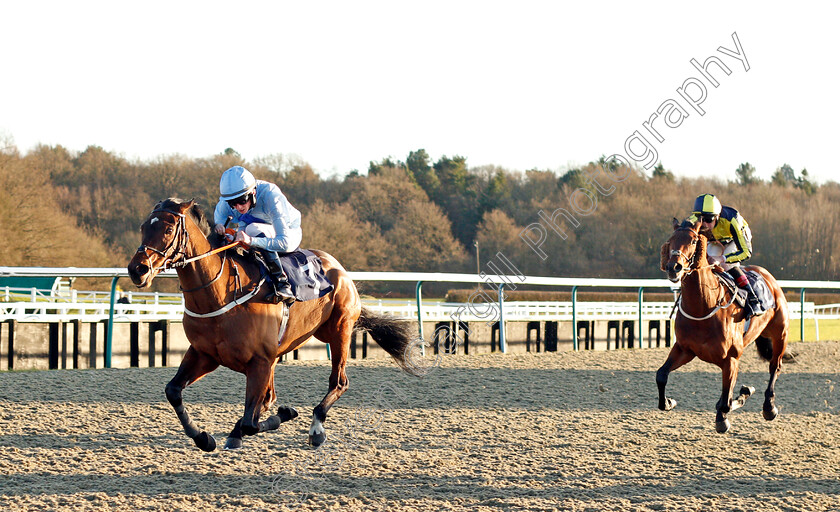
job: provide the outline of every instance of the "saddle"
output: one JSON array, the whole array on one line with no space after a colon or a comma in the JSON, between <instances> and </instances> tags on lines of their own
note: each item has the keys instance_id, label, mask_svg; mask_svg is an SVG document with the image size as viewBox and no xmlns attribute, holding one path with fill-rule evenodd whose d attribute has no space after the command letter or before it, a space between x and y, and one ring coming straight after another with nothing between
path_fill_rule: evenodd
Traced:
<instances>
[{"instance_id":1,"label":"saddle","mask_svg":"<svg viewBox=\"0 0 840 512\"><path fill-rule=\"evenodd\" d=\"M761 312L767 311L775 307L775 299L768 286L763 276L752 270L747 270L745 273L760 302ZM746 290L738 287L734 279L728 272L722 271L715 271L715 274L722 285L728 288L731 292L735 294L735 301L740 307L745 308L748 294Z\"/></svg>"},{"instance_id":2,"label":"saddle","mask_svg":"<svg viewBox=\"0 0 840 512\"><path fill-rule=\"evenodd\" d=\"M305 301L319 298L331 292L334 288L332 284L327 278L324 272L319 258L309 250L299 249L290 253L279 253L279 258L283 269L286 274L296 300ZM270 272L267 265L259 251L253 251L253 255L259 264L261 275L270 277Z\"/></svg>"}]
</instances>

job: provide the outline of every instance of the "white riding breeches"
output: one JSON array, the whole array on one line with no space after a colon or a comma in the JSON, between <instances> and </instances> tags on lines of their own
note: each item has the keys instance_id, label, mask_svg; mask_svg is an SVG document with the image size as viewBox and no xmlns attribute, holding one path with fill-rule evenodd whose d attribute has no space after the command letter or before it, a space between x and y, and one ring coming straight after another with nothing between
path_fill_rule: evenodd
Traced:
<instances>
[{"instance_id":1,"label":"white riding breeches","mask_svg":"<svg viewBox=\"0 0 840 512\"><path fill-rule=\"evenodd\" d=\"M734 241L729 242L728 244L724 245L716 241L707 243L707 258L710 263L714 262L720 266L724 271L728 271L733 268L740 266L740 262L729 263L725 261L725 256L731 253L737 251L737 247Z\"/></svg>"},{"instance_id":2,"label":"white riding breeches","mask_svg":"<svg viewBox=\"0 0 840 512\"><path fill-rule=\"evenodd\" d=\"M251 223L245 227L244 232L254 238L276 238L283 241L283 247L287 249L285 252L291 252L295 250L299 247L302 240L302 228L288 229L283 235L277 236L274 228L271 224L261 223Z\"/></svg>"}]
</instances>

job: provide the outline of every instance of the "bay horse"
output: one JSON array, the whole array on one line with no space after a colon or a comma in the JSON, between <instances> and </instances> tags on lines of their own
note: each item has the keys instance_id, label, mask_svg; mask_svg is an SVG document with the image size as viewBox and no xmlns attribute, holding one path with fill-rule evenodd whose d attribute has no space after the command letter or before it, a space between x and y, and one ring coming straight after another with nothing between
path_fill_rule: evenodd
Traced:
<instances>
[{"instance_id":1,"label":"bay horse","mask_svg":"<svg viewBox=\"0 0 840 512\"><path fill-rule=\"evenodd\" d=\"M182 402L182 390L221 365L246 376L245 412L228 437L225 449L241 449L243 436L275 429L299 414L293 407L282 406L264 421L259 419L275 403L274 370L279 357L298 348L314 337L330 346L332 368L327 394L314 409L308 444L318 448L326 439L324 424L328 410L348 388L349 382L345 371L353 330L367 330L375 341L408 373L419 375L411 363L410 349L415 341L406 323L376 314L362 307L356 287L341 264L327 252L315 251L334 290L318 299L295 303L288 308L288 324L280 337L285 305L269 303L262 299L273 289L271 283L263 279L257 263L233 250L219 251L223 238L212 232L204 212L195 202L171 198L158 203L141 227L142 243L127 266L132 281L139 288L147 288L162 269L176 267L185 303L183 326L190 345L174 378L166 385L165 392L187 435L204 451L213 451L217 445L213 436L199 429L189 416Z\"/></svg>"},{"instance_id":2,"label":"bay horse","mask_svg":"<svg viewBox=\"0 0 840 512\"><path fill-rule=\"evenodd\" d=\"M665 362L656 374L659 396L658 409L665 411L673 409L677 402L664 394L669 373L684 365L696 357L706 362L717 365L722 371L722 394L716 406L717 413L715 427L717 432L724 433L731 427L726 415L742 406L755 389L743 385L738 397L733 400L733 391L737 379L740 359L746 347L755 340L760 357L769 361L770 376L763 405L763 415L766 420L772 420L779 414L775 402L775 383L780 372L786 347L789 324L787 303L784 294L774 277L764 267L748 266L744 270L753 270L763 277L775 299L775 306L762 315L751 317L747 325L747 311L736 303L731 291L720 283L714 272L716 265L707 263L707 238L699 232L700 222L694 224L673 220L674 232L661 249L661 270L666 272L669 280L680 285L679 312L675 320L676 340Z\"/></svg>"}]
</instances>

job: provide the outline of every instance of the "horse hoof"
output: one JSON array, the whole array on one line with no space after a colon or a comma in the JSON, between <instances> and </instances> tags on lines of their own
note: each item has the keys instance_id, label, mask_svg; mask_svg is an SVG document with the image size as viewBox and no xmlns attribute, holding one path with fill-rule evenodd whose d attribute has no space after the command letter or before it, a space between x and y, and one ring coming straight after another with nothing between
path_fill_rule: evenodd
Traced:
<instances>
[{"instance_id":1,"label":"horse hoof","mask_svg":"<svg viewBox=\"0 0 840 512\"><path fill-rule=\"evenodd\" d=\"M280 418L281 422L285 422L295 418L299 415L298 411L294 407L288 406L282 406L278 408L277 415Z\"/></svg>"},{"instance_id":2,"label":"horse hoof","mask_svg":"<svg viewBox=\"0 0 840 512\"><path fill-rule=\"evenodd\" d=\"M731 426L729 420L725 419L723 421L719 421L715 423L715 428L717 432L722 434L728 432Z\"/></svg>"},{"instance_id":3,"label":"horse hoof","mask_svg":"<svg viewBox=\"0 0 840 512\"><path fill-rule=\"evenodd\" d=\"M242 439L239 438L229 437L226 442L224 449L227 450L238 450L242 449L243 444Z\"/></svg>"},{"instance_id":4,"label":"horse hoof","mask_svg":"<svg viewBox=\"0 0 840 512\"><path fill-rule=\"evenodd\" d=\"M746 396L748 397L755 393L755 388L751 386L747 386L743 385L740 391L740 395Z\"/></svg>"},{"instance_id":5,"label":"horse hoof","mask_svg":"<svg viewBox=\"0 0 840 512\"><path fill-rule=\"evenodd\" d=\"M669 411L673 409L676 405L677 401L671 398L666 398L663 406L660 407L660 410L665 411Z\"/></svg>"},{"instance_id":6,"label":"horse hoof","mask_svg":"<svg viewBox=\"0 0 840 512\"><path fill-rule=\"evenodd\" d=\"M325 432L318 432L320 433L313 434L309 436L309 445L315 448L317 448L323 444L326 440L326 436Z\"/></svg>"},{"instance_id":7,"label":"horse hoof","mask_svg":"<svg viewBox=\"0 0 840 512\"><path fill-rule=\"evenodd\" d=\"M206 452L213 452L216 448L216 441L214 437L206 432L202 432L193 439L197 447Z\"/></svg>"},{"instance_id":8,"label":"horse hoof","mask_svg":"<svg viewBox=\"0 0 840 512\"><path fill-rule=\"evenodd\" d=\"M770 409L766 409L766 407L763 411L763 416L765 420L770 421L776 418L778 414L778 409L774 406Z\"/></svg>"}]
</instances>

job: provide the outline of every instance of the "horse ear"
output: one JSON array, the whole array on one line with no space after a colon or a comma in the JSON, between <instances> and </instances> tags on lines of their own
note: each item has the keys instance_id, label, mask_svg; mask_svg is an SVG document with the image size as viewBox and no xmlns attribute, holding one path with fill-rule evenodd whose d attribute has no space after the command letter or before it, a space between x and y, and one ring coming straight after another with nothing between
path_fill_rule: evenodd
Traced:
<instances>
[{"instance_id":1,"label":"horse ear","mask_svg":"<svg viewBox=\"0 0 840 512\"><path fill-rule=\"evenodd\" d=\"M669 258L670 250L670 244L666 242L666 243L662 245L661 250L661 255L660 268L662 271L666 271L665 266Z\"/></svg>"},{"instance_id":2,"label":"horse ear","mask_svg":"<svg viewBox=\"0 0 840 512\"><path fill-rule=\"evenodd\" d=\"M195 198L193 198L184 204L184 208L183 209L184 211L188 210L194 206L195 202Z\"/></svg>"},{"instance_id":3,"label":"horse ear","mask_svg":"<svg viewBox=\"0 0 840 512\"><path fill-rule=\"evenodd\" d=\"M680 221L675 217L673 217L672 220L672 225L674 230L676 230L680 225Z\"/></svg>"}]
</instances>

